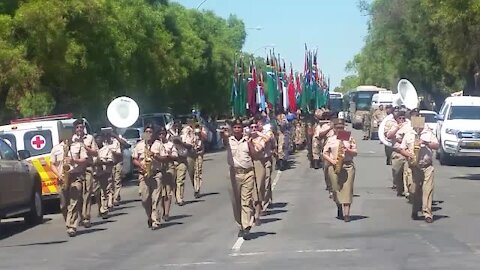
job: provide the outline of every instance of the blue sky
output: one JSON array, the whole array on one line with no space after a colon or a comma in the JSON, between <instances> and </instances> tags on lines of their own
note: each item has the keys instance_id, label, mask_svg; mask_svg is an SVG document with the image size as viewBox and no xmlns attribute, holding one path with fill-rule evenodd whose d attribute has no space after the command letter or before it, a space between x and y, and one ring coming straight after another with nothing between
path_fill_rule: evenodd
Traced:
<instances>
[{"instance_id":1,"label":"blue sky","mask_svg":"<svg viewBox=\"0 0 480 270\"><path fill-rule=\"evenodd\" d=\"M220 16L227 17L231 14L235 14L244 21L247 29L247 38L243 50L261 56L266 56L264 46L275 45L275 52L285 59L287 66L292 62L294 69L303 71L304 55L304 43L310 48L318 48L318 56L319 66L331 79L331 83L334 88L339 85L342 78L346 76L345 65L363 46L365 37L367 33L367 17L362 15L357 6L358 0L206 0L199 9L211 10ZM174 0L187 7L197 8L204 0ZM260 26L262 30L249 29Z\"/></svg>"}]
</instances>

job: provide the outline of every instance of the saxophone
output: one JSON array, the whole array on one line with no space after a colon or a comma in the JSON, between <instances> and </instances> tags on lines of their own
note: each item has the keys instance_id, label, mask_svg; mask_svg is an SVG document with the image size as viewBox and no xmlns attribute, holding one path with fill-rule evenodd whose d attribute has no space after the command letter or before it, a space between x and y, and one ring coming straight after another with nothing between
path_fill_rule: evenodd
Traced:
<instances>
[{"instance_id":1,"label":"saxophone","mask_svg":"<svg viewBox=\"0 0 480 270\"><path fill-rule=\"evenodd\" d=\"M145 148L144 157L145 155L143 162L144 162L145 170L144 177L147 178L151 177L152 175L152 169L153 155L147 142L145 140Z\"/></svg>"},{"instance_id":2,"label":"saxophone","mask_svg":"<svg viewBox=\"0 0 480 270\"><path fill-rule=\"evenodd\" d=\"M63 166L62 187L63 190L67 190L69 186L69 171L70 171L72 167L70 164L63 162ZM68 139L64 141L63 152L64 153L63 160L67 160L65 159L68 158L70 150L71 144L71 143Z\"/></svg>"},{"instance_id":3,"label":"saxophone","mask_svg":"<svg viewBox=\"0 0 480 270\"><path fill-rule=\"evenodd\" d=\"M345 151L343 143L343 141L339 141L338 149L337 154L337 161L335 165L335 173L338 174L340 173L343 166L343 163L345 155Z\"/></svg>"},{"instance_id":4,"label":"saxophone","mask_svg":"<svg viewBox=\"0 0 480 270\"><path fill-rule=\"evenodd\" d=\"M414 147L413 152L413 156L410 160L409 158L409 165L413 167L414 167L418 166L419 156L420 151L421 147L419 137L418 135L415 135Z\"/></svg>"}]
</instances>

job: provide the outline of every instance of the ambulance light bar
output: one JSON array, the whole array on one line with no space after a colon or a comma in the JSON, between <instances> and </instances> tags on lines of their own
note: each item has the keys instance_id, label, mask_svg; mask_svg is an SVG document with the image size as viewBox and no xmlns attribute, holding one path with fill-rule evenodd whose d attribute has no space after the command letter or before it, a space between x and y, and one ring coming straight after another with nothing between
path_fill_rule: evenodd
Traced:
<instances>
[{"instance_id":1,"label":"ambulance light bar","mask_svg":"<svg viewBox=\"0 0 480 270\"><path fill-rule=\"evenodd\" d=\"M36 122L54 120L60 120L69 119L73 118L73 113L69 113L65 114L62 114L45 116L37 117L24 118L12 120L11 119L10 124L15 124L32 122Z\"/></svg>"}]
</instances>

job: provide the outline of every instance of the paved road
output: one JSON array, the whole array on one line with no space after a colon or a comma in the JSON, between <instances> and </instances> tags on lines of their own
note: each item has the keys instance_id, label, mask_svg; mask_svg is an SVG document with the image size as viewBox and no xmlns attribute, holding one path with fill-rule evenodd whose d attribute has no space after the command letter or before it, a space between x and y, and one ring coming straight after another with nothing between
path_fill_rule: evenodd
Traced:
<instances>
[{"instance_id":1,"label":"paved road","mask_svg":"<svg viewBox=\"0 0 480 270\"><path fill-rule=\"evenodd\" d=\"M435 222L431 224L410 220L410 206L404 198L398 198L391 189L390 168L384 165L383 147L377 141L359 142L360 155L356 161L357 172L354 203L352 209L353 221L348 223L335 219L336 207L328 198L321 171L309 169L304 152L296 154L292 160L292 168L275 177L274 206L263 219L263 224L252 229L253 240L243 241L236 237L237 229L234 223L229 198L225 159L225 153L221 152L207 155L205 167L205 180L204 197L194 201L191 186L187 188L187 199L191 199L185 207L173 207L172 221L164 224L162 229L154 232L146 228L145 215L140 205L136 186L132 185L124 190L123 197L125 201L107 221L97 219L91 229L81 229L77 238L67 238L60 214L46 215L46 223L29 229L20 221L2 221L4 232L0 237L0 269L138 269L363 269L479 269L480 257L480 212L478 200L480 191L480 168L471 166L442 167L436 162L435 197ZM358 139L361 134L355 130Z\"/></svg>"}]
</instances>

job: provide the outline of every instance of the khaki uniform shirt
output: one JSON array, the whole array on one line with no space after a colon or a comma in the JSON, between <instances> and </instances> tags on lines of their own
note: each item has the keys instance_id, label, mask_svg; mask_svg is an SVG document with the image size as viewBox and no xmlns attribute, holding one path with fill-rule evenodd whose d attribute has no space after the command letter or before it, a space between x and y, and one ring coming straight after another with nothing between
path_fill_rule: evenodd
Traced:
<instances>
[{"instance_id":1,"label":"khaki uniform shirt","mask_svg":"<svg viewBox=\"0 0 480 270\"><path fill-rule=\"evenodd\" d=\"M105 175L112 172L111 171L112 167L113 167L113 163L110 164L112 165L103 165L99 164L99 161L106 162L113 162L113 154L110 148L107 144L104 144L98 151L98 156L94 158L94 164L96 164L95 173L97 175Z\"/></svg>"},{"instance_id":2,"label":"khaki uniform shirt","mask_svg":"<svg viewBox=\"0 0 480 270\"><path fill-rule=\"evenodd\" d=\"M433 161L433 150L429 148L425 145L421 144L418 159L418 163L420 167L426 167L432 165ZM414 153L414 149L417 132L413 130L408 131L403 138L400 148L406 150L410 153ZM430 129L426 125L421 133L419 139L425 141L425 142L438 143L438 141L436 137Z\"/></svg>"},{"instance_id":3,"label":"khaki uniform shirt","mask_svg":"<svg viewBox=\"0 0 480 270\"><path fill-rule=\"evenodd\" d=\"M262 132L263 134L268 136L269 137L269 141L265 143L264 150L264 156L265 158L269 158L272 157L273 153L273 149L275 148L276 144L275 140L275 136L271 130L270 130Z\"/></svg>"},{"instance_id":4,"label":"khaki uniform shirt","mask_svg":"<svg viewBox=\"0 0 480 270\"><path fill-rule=\"evenodd\" d=\"M142 163L145 158L145 149L146 145L145 140L141 140L143 141L138 142L135 147L132 154L132 157L140 161ZM150 151L153 155L158 154L161 156L167 156L167 153L164 146L163 145L160 141L157 140L149 147ZM161 164L153 158L152 165L152 169L155 170L160 170L161 168Z\"/></svg>"},{"instance_id":5,"label":"khaki uniform shirt","mask_svg":"<svg viewBox=\"0 0 480 270\"><path fill-rule=\"evenodd\" d=\"M72 141L74 142L80 139L81 140L82 140L84 145L95 151L98 151L98 147L93 136L89 134L83 134L85 135L81 138L75 134L72 137ZM93 158L89 155L90 163L93 164ZM87 153L88 155L88 152Z\"/></svg>"},{"instance_id":6,"label":"khaki uniform shirt","mask_svg":"<svg viewBox=\"0 0 480 270\"><path fill-rule=\"evenodd\" d=\"M112 154L112 159L114 162L116 164L122 161L122 158L120 158L117 156L123 153L122 152L122 151L120 142L115 138L111 138L111 140L109 141L104 142L104 143L111 152ZM113 154L117 154L117 155L113 155Z\"/></svg>"},{"instance_id":7,"label":"khaki uniform shirt","mask_svg":"<svg viewBox=\"0 0 480 270\"><path fill-rule=\"evenodd\" d=\"M336 135L333 135L328 138L325 143L324 150L323 148L323 153L329 156L332 160L337 160L338 154L339 145L341 141L337 139ZM358 149L357 148L356 143L353 137L351 137L349 141L344 141L344 143L345 147L354 150ZM348 162L353 161L354 157L350 154L346 152L345 153L344 162Z\"/></svg>"},{"instance_id":8,"label":"khaki uniform shirt","mask_svg":"<svg viewBox=\"0 0 480 270\"><path fill-rule=\"evenodd\" d=\"M233 136L228 137L227 154L227 159L228 163L231 167L238 168L248 169L253 168L253 164L252 159L250 155L247 141L247 137L244 137L238 140Z\"/></svg>"},{"instance_id":9,"label":"khaki uniform shirt","mask_svg":"<svg viewBox=\"0 0 480 270\"><path fill-rule=\"evenodd\" d=\"M63 175L63 171L64 149L64 142L61 143L53 147L50 154L50 159L53 166L55 166L60 176ZM86 150L81 143L72 143L68 155L70 158L81 159L88 158ZM73 168L70 172L70 174L76 174L80 175L84 173L86 166L84 165L72 164Z\"/></svg>"}]
</instances>

